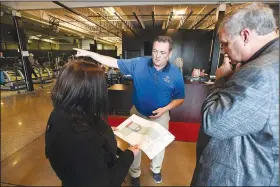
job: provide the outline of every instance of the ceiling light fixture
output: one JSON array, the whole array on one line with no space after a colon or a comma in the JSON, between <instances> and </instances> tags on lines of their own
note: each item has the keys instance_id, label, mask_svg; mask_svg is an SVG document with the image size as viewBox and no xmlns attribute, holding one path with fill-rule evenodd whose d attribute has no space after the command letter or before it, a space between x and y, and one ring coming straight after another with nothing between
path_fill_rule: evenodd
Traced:
<instances>
[{"instance_id":1,"label":"ceiling light fixture","mask_svg":"<svg viewBox=\"0 0 280 187\"><path fill-rule=\"evenodd\" d=\"M32 40L33 39L38 40L41 39L36 36L30 36L29 39Z\"/></svg>"}]
</instances>

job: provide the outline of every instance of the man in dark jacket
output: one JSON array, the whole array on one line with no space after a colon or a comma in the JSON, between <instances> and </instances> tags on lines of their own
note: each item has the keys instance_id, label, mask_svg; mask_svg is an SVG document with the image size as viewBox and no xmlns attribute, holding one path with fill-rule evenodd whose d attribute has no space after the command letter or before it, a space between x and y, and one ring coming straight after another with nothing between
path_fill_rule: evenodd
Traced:
<instances>
[{"instance_id":1,"label":"man in dark jacket","mask_svg":"<svg viewBox=\"0 0 280 187\"><path fill-rule=\"evenodd\" d=\"M272 11L269 6L261 3L253 3L244 5L224 18L219 30L219 37L224 53L229 56L225 58L224 63L216 72L216 81L213 88L202 107L202 113L203 117L199 137L197 144L197 162L191 185L194 186L279 186L279 40L276 31L276 23ZM233 72L232 68L233 64L237 66Z\"/></svg>"}]
</instances>

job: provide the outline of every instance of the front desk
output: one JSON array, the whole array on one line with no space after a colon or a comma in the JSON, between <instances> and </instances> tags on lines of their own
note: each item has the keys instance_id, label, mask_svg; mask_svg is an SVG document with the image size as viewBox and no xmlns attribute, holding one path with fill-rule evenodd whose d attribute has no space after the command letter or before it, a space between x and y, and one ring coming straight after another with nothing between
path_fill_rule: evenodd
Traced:
<instances>
[{"instance_id":1,"label":"front desk","mask_svg":"<svg viewBox=\"0 0 280 187\"><path fill-rule=\"evenodd\" d=\"M176 122L193 122L191 123L201 122L201 107L203 103L207 96L209 89L210 85L208 84L194 83L186 83L185 81L185 96L184 103L180 106L170 111L170 120Z\"/></svg>"},{"instance_id":2,"label":"front desk","mask_svg":"<svg viewBox=\"0 0 280 187\"><path fill-rule=\"evenodd\" d=\"M131 108L133 106L132 101L132 97L133 87L132 85L118 84L114 84L114 85L108 88L108 100L109 114L113 114L128 115Z\"/></svg>"},{"instance_id":3,"label":"front desk","mask_svg":"<svg viewBox=\"0 0 280 187\"><path fill-rule=\"evenodd\" d=\"M177 108L171 110L170 115L171 121L178 122L201 122L201 107L203 103L207 96L209 89L210 85L206 84L196 83L185 82L185 99L183 104ZM129 115L129 112L132 106L132 96L133 86L131 85L116 84L108 88L109 106L109 114L118 114Z\"/></svg>"}]
</instances>

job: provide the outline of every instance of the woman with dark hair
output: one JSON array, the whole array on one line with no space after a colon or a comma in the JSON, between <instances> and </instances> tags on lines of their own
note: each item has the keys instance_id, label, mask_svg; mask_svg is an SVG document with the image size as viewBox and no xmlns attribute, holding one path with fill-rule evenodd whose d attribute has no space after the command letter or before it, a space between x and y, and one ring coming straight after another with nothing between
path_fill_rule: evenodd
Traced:
<instances>
[{"instance_id":1,"label":"woman with dark hair","mask_svg":"<svg viewBox=\"0 0 280 187\"><path fill-rule=\"evenodd\" d=\"M46 155L49 160L52 167L59 178L62 182L62 186L121 186L122 183L134 159L134 157L139 151L138 146L130 147L125 151L120 153L117 159L117 143L111 127L103 120L107 120L107 86L104 71L96 65L92 63L81 61L75 62L68 62L63 68L52 91L51 97L53 102L54 108L49 118L45 136L46 140Z\"/></svg>"}]
</instances>

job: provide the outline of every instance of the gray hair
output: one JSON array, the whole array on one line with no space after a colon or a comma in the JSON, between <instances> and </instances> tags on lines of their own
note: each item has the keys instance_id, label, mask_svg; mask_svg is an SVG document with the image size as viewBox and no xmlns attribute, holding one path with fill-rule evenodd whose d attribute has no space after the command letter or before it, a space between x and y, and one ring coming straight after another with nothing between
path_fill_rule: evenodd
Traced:
<instances>
[{"instance_id":1,"label":"gray hair","mask_svg":"<svg viewBox=\"0 0 280 187\"><path fill-rule=\"evenodd\" d=\"M276 27L276 21L273 15L273 11L269 6L269 5L261 3L246 3L235 10L229 14L225 16L219 28L219 33L221 29L224 29L229 36L233 37L239 34L243 29L248 28L251 30L255 30L258 35L264 35L269 33L275 31Z\"/></svg>"}]
</instances>

